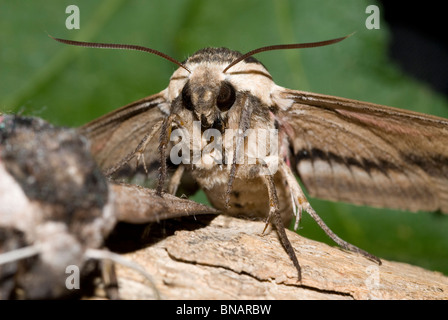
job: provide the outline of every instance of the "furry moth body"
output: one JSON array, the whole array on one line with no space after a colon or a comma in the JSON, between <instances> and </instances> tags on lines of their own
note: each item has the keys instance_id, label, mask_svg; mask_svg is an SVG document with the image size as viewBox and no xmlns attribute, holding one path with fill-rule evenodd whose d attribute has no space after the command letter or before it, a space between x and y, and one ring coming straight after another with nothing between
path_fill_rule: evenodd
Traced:
<instances>
[{"instance_id":1,"label":"furry moth body","mask_svg":"<svg viewBox=\"0 0 448 320\"><path fill-rule=\"evenodd\" d=\"M359 253L380 263L378 258L342 240L329 229L316 213L304 195L293 173L297 173L311 195L326 199L373 206L395 208L413 211L423 210L448 212L448 120L414 112L347 99L288 89L276 85L266 68L251 55L260 51L255 50L245 55L225 48L207 48L197 52L189 58L174 72L166 89L159 93L130 104L87 124L80 129L92 142L92 151L101 167L110 174L120 170L134 158L150 172L160 166L158 191L163 189L173 143L169 138L171 131L180 129L192 132L195 120L201 122L201 130L214 129L222 133L225 142L226 130L273 129L278 131L278 170L272 174L263 174L267 164L262 161L252 164L236 164L235 157L226 164L179 164L167 188L174 192L182 181L194 181L203 189L212 205L227 214L266 218L275 225L281 241L301 276L300 266L284 231L284 224L289 222L294 211L299 220L303 210L307 211L333 240L342 247ZM237 135L235 144L230 146L236 155L237 148L246 151L252 147L241 135ZM94 44L55 39L70 44L89 46ZM331 44L344 39L340 38L324 43ZM103 47L115 45L98 44Z\"/></svg>"},{"instance_id":2,"label":"furry moth body","mask_svg":"<svg viewBox=\"0 0 448 320\"><path fill-rule=\"evenodd\" d=\"M90 260L100 260L108 296L117 299L118 293L111 285L115 276L110 260L127 266L142 274L149 281L151 276L138 265L114 253L104 249L104 242L118 223L123 222L135 224L157 222L161 220L190 215L215 214L216 210L189 200L166 195L161 199L154 190L132 185L109 183L88 151L88 142L74 129L56 127L38 118L31 118L13 115L0 115L0 299L59 299L88 294L88 283L96 269ZM80 290L71 290L67 284L67 267L78 267L80 271ZM154 286L154 296L158 298L158 292Z\"/></svg>"}]
</instances>

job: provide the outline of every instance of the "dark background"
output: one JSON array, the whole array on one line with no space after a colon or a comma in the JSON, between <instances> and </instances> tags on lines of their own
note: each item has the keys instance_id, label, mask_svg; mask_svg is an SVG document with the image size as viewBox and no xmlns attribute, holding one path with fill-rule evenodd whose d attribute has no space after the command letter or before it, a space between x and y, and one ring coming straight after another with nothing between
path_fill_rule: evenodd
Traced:
<instances>
[{"instance_id":1,"label":"dark background","mask_svg":"<svg viewBox=\"0 0 448 320\"><path fill-rule=\"evenodd\" d=\"M417 2L406 5L401 4L396 1L384 1L380 1L383 11L383 16L389 27L391 34L391 38L388 45L388 55L398 66L408 74L428 84L435 90L447 96L448 94L448 37L445 31L447 30L445 23L446 17L445 9L441 3L432 1L426 2Z\"/></svg>"}]
</instances>

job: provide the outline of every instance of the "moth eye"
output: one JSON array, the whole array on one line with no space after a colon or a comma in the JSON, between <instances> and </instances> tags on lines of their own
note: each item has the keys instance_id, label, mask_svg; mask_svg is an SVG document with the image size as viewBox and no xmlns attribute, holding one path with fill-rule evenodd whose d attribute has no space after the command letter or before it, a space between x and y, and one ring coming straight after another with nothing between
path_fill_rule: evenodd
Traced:
<instances>
[{"instance_id":1,"label":"moth eye","mask_svg":"<svg viewBox=\"0 0 448 320\"><path fill-rule=\"evenodd\" d=\"M191 100L191 96L190 89L188 81L183 88L182 91L182 100L185 107L187 109L191 111L194 109L194 108L193 104Z\"/></svg>"},{"instance_id":2,"label":"moth eye","mask_svg":"<svg viewBox=\"0 0 448 320\"><path fill-rule=\"evenodd\" d=\"M235 90L231 84L227 82L223 82L221 86L220 91L217 97L217 107L222 111L226 111L230 109L234 103L236 98L236 95Z\"/></svg>"}]
</instances>

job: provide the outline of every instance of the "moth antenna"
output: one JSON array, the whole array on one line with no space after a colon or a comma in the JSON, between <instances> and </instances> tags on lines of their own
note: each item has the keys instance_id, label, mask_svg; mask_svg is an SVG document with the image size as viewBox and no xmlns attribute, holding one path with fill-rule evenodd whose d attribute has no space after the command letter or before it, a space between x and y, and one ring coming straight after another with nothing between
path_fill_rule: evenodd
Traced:
<instances>
[{"instance_id":1,"label":"moth antenna","mask_svg":"<svg viewBox=\"0 0 448 320\"><path fill-rule=\"evenodd\" d=\"M85 252L85 257L90 259L101 260L109 260L134 270L144 276L149 282L157 300L160 300L160 294L154 283L154 281L150 275L144 270L142 266L127 259L118 254L109 251L89 248Z\"/></svg>"},{"instance_id":2,"label":"moth antenna","mask_svg":"<svg viewBox=\"0 0 448 320\"><path fill-rule=\"evenodd\" d=\"M49 35L49 37L59 42L66 44L75 46L95 48L110 49L114 49L133 50L145 52L157 55L181 67L190 73L192 72L184 65L180 62L169 56L161 52L154 49L149 48L137 45L121 44L100 43L90 42L85 42L55 38Z\"/></svg>"},{"instance_id":3,"label":"moth antenna","mask_svg":"<svg viewBox=\"0 0 448 320\"><path fill-rule=\"evenodd\" d=\"M306 43L292 44L274 45L262 47L248 52L235 60L226 67L223 71L224 73L233 66L247 58L253 55L263 52L268 51L288 49L294 49L309 48L325 46L333 44L341 41L353 35L355 32L343 37L323 41Z\"/></svg>"},{"instance_id":4,"label":"moth antenna","mask_svg":"<svg viewBox=\"0 0 448 320\"><path fill-rule=\"evenodd\" d=\"M39 254L40 252L39 248L34 245L30 245L32 246L29 246L17 249L4 253L0 254L0 265L6 264L9 263L31 257Z\"/></svg>"}]
</instances>

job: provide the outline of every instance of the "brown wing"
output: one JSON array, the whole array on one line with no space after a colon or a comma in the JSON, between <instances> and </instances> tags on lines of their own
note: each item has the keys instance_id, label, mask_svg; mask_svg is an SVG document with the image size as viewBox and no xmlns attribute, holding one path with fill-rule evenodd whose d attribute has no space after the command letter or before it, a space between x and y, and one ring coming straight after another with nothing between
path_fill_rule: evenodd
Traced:
<instances>
[{"instance_id":1,"label":"brown wing","mask_svg":"<svg viewBox=\"0 0 448 320\"><path fill-rule=\"evenodd\" d=\"M179 198L169 194L165 194L161 197L157 195L155 190L149 189L134 185L120 184L109 184L114 193L114 203L117 219L120 221L139 224L140 223L157 222L161 220L191 215L214 214L218 214L217 210L202 204L186 199Z\"/></svg>"},{"instance_id":2,"label":"brown wing","mask_svg":"<svg viewBox=\"0 0 448 320\"><path fill-rule=\"evenodd\" d=\"M311 196L350 203L415 211L419 210L448 212L448 120L442 118L394 108L330 96L298 91L287 90L282 94L284 99L292 100L293 104L289 110L279 113L279 119L290 138L298 174Z\"/></svg>"},{"instance_id":3,"label":"brown wing","mask_svg":"<svg viewBox=\"0 0 448 320\"><path fill-rule=\"evenodd\" d=\"M162 93L159 93L135 102L118 109L95 120L83 126L78 130L89 139L91 143L91 151L101 168L105 170L117 164L127 156L134 151L146 135L155 130L153 137L146 147L144 154L145 162L148 168L153 167L158 168L159 159L157 149L159 143L160 127L165 116L161 110L166 102Z\"/></svg>"}]
</instances>

